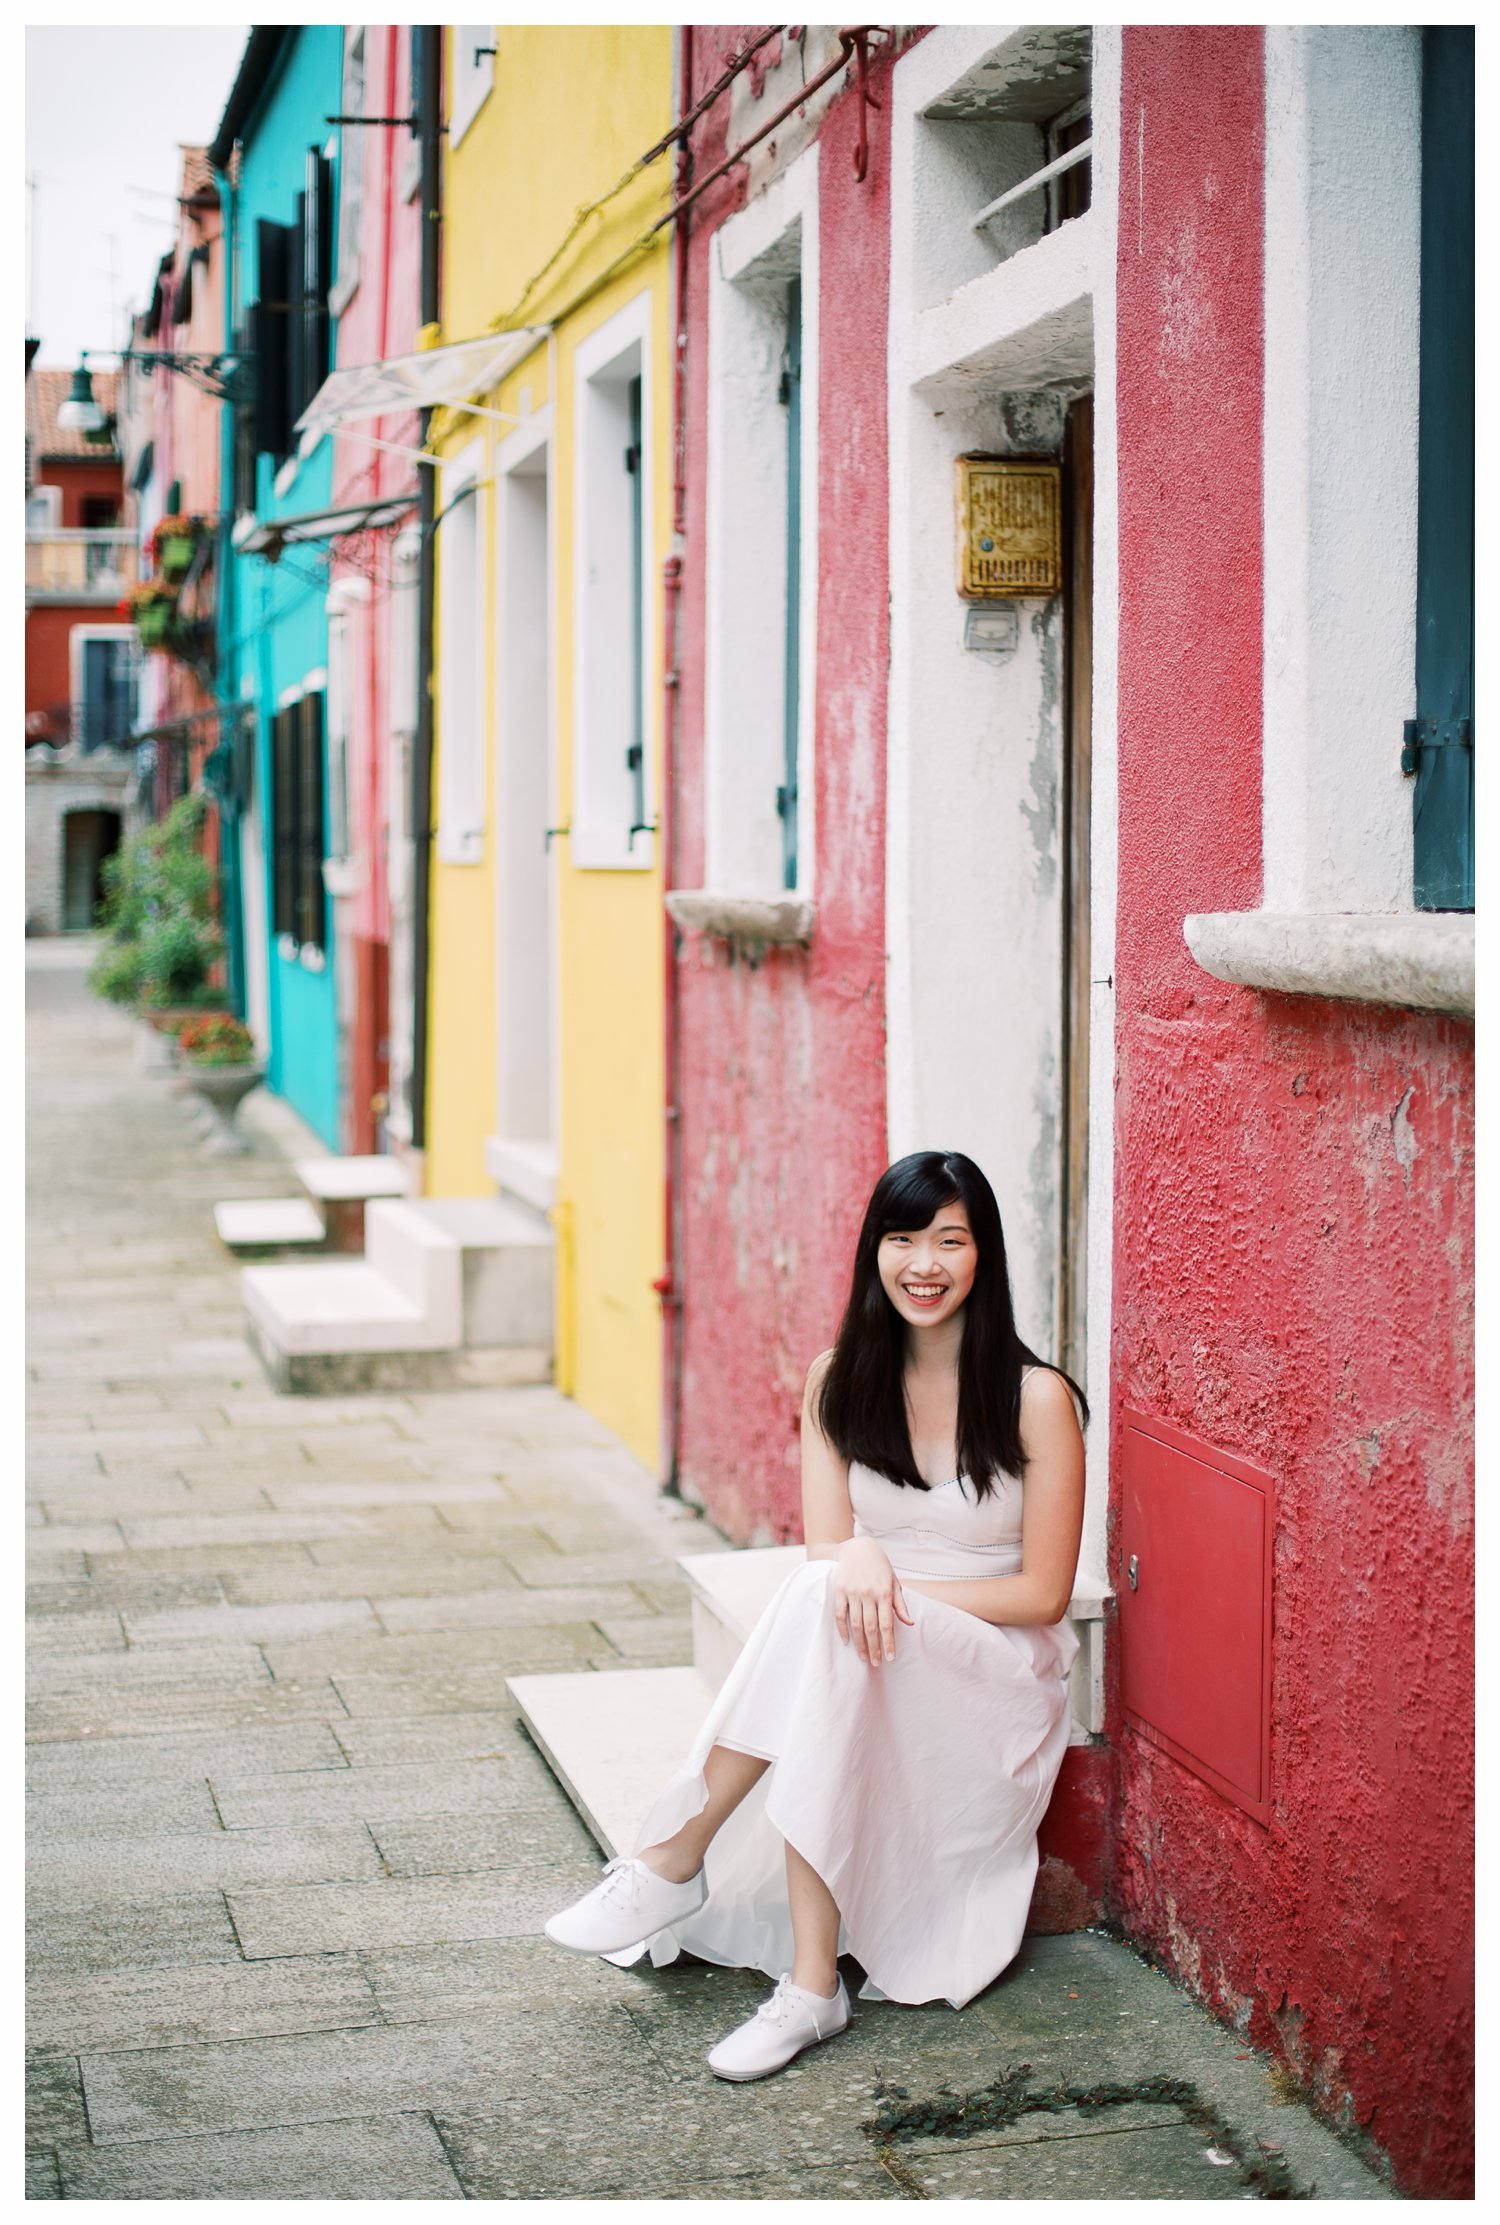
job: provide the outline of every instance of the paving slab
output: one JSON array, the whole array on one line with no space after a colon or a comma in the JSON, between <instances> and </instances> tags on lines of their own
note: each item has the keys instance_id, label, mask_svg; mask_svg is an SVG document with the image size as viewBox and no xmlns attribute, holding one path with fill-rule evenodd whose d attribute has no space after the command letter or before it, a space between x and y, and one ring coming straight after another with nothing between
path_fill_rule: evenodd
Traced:
<instances>
[{"instance_id":1,"label":"paving slab","mask_svg":"<svg viewBox=\"0 0 1500 2225\"><path fill-rule=\"evenodd\" d=\"M441 2101L456 2109L488 2108L507 2097L573 2090L580 2060L587 2058L590 2077L641 2100L651 2091L650 2055L622 2012L572 2008L559 2010L520 2010L502 2023L488 2017L422 2026L372 2027L177 2049L83 2055L82 2069L90 2132L95 2145L314 2123L432 2108Z\"/></svg>"},{"instance_id":2,"label":"paving slab","mask_svg":"<svg viewBox=\"0 0 1500 2225\"><path fill-rule=\"evenodd\" d=\"M422 2111L363 2117L291 2130L268 2130L104 2148L71 2148L59 2152L56 2163L66 2199L102 2201L141 2200L172 2201L237 2200L288 2201L464 2200L465 2196L431 2118Z\"/></svg>"},{"instance_id":3,"label":"paving slab","mask_svg":"<svg viewBox=\"0 0 1500 2225\"><path fill-rule=\"evenodd\" d=\"M28 2152L25 2159L25 2201L63 2199L57 2152L49 2148Z\"/></svg>"},{"instance_id":4,"label":"paving slab","mask_svg":"<svg viewBox=\"0 0 1500 2225\"><path fill-rule=\"evenodd\" d=\"M574 2005L599 2008L618 2004L621 1998L615 1968L596 1957L561 1953L540 1935L360 1950L359 1961L388 2023L418 2023L486 2015L504 2019L519 2007L547 2008Z\"/></svg>"},{"instance_id":5,"label":"paving slab","mask_svg":"<svg viewBox=\"0 0 1500 2225\"><path fill-rule=\"evenodd\" d=\"M162 1969L130 1968L96 1973L83 1994L73 1980L36 1980L29 1991L27 2022L27 2047L44 2053L65 2041L75 2049L96 2052L186 2047L240 2038L356 2026L382 2021L375 1989L356 1956L337 1954L251 1963L237 1961Z\"/></svg>"},{"instance_id":6,"label":"paving slab","mask_svg":"<svg viewBox=\"0 0 1500 2225\"><path fill-rule=\"evenodd\" d=\"M125 1611L123 1625L133 1648L198 1644L213 1646L236 1640L255 1646L324 1634L332 1630L377 1631L382 1627L372 1606L365 1600L316 1599L246 1606L223 1601L213 1605L141 1612Z\"/></svg>"},{"instance_id":7,"label":"paving slab","mask_svg":"<svg viewBox=\"0 0 1500 2225\"><path fill-rule=\"evenodd\" d=\"M234 1892L227 1902L246 1958L337 1951L342 1948L387 1947L524 1936L539 1932L547 1914L588 1889L598 1876L598 1860L584 1856L551 1869L484 1871L457 1877L388 1878L362 1885L311 1885L260 1892Z\"/></svg>"},{"instance_id":8,"label":"paving slab","mask_svg":"<svg viewBox=\"0 0 1500 2225\"><path fill-rule=\"evenodd\" d=\"M26 1795L26 1824L28 1844L40 1862L50 1858L44 1843L56 1840L94 1840L108 1845L136 1837L189 1832L221 1832L225 1828L206 1778L166 1779L108 1787L89 1781L83 1789Z\"/></svg>"},{"instance_id":9,"label":"paving slab","mask_svg":"<svg viewBox=\"0 0 1500 2225\"><path fill-rule=\"evenodd\" d=\"M504 1617L495 1627L394 1634L379 1628L342 1628L265 1643L264 1655L275 1677L307 1677L322 1673L332 1676L342 1689L345 1679L370 1677L408 1679L415 1690L425 1680L468 1673L509 1674L512 1657L569 1667L599 1645L599 1632L592 1621L523 1620L512 1627Z\"/></svg>"},{"instance_id":10,"label":"paving slab","mask_svg":"<svg viewBox=\"0 0 1500 2225\"><path fill-rule=\"evenodd\" d=\"M329 1722L309 1719L263 1727L205 1728L136 1737L61 1740L30 1745L26 1758L26 1780L29 1788L41 1792L138 1785L150 1780L226 1775L238 1778L263 1772L343 1770L349 1758Z\"/></svg>"},{"instance_id":11,"label":"paving slab","mask_svg":"<svg viewBox=\"0 0 1500 2225\"><path fill-rule=\"evenodd\" d=\"M556 1821L566 1823L567 1815L558 1806L555 1783L533 1755L513 1750L504 1757L489 1760L423 1761L347 1769L341 1772L290 1773L241 1779L213 1778L212 1804L225 1829L233 1831L260 1826L357 1820L372 1827L429 1819L479 1819L539 1810Z\"/></svg>"},{"instance_id":12,"label":"paving slab","mask_svg":"<svg viewBox=\"0 0 1500 2225\"><path fill-rule=\"evenodd\" d=\"M68 1906L79 1900L117 1904L140 1899L159 1900L176 1893L193 1894L277 1885L368 1879L382 1875L382 1862L368 1831L356 1823L315 1826L106 1838L53 1839L28 1881L28 1900L34 1909Z\"/></svg>"},{"instance_id":13,"label":"paving slab","mask_svg":"<svg viewBox=\"0 0 1500 2225\"><path fill-rule=\"evenodd\" d=\"M97 1973L117 1969L164 1968L243 1961L243 1956L222 1893L215 1892L189 1896L178 1893L164 1900L86 1903L52 1907L34 1912L27 1922L27 1969L51 1980L71 1975L83 1996Z\"/></svg>"},{"instance_id":14,"label":"paving slab","mask_svg":"<svg viewBox=\"0 0 1500 2225\"><path fill-rule=\"evenodd\" d=\"M336 1735L339 1750L351 1765L360 1766L429 1760L510 1759L525 1752L529 1744L513 1710L509 1705L433 1716L369 1718L352 1717L338 1724Z\"/></svg>"},{"instance_id":15,"label":"paving slab","mask_svg":"<svg viewBox=\"0 0 1500 2225\"><path fill-rule=\"evenodd\" d=\"M102 1692L41 1697L27 1704L28 1736L40 1740L119 1737L171 1729L226 1730L239 1727L266 1727L289 1720L336 1717L345 1711L337 1692L327 1678L297 1683L276 1682L158 1686L135 1694Z\"/></svg>"},{"instance_id":16,"label":"paving slab","mask_svg":"<svg viewBox=\"0 0 1500 2225\"><path fill-rule=\"evenodd\" d=\"M79 2065L76 2056L70 2053L32 2058L26 2065L26 2148L53 2149L59 2142L86 2138L88 2133Z\"/></svg>"},{"instance_id":17,"label":"paving slab","mask_svg":"<svg viewBox=\"0 0 1500 2225\"><path fill-rule=\"evenodd\" d=\"M581 1820L572 1810L562 1812L551 1802L546 1807L478 1817L452 1816L372 1822L369 1829L389 1874L394 1877L449 1875L543 1865L555 1872L576 1862L596 1859L597 1849Z\"/></svg>"}]
</instances>

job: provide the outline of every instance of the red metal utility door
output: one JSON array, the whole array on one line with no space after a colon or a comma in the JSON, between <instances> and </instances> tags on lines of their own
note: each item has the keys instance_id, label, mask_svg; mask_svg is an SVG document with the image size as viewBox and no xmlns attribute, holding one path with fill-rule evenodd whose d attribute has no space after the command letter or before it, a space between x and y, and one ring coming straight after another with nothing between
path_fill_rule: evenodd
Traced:
<instances>
[{"instance_id":1,"label":"red metal utility door","mask_svg":"<svg viewBox=\"0 0 1500 2225\"><path fill-rule=\"evenodd\" d=\"M1267 1473L1153 1417L1127 1409L1123 1412L1122 1493L1116 1577L1124 1709L1127 1723L1262 1822L1270 1820L1270 1726L1274 1486Z\"/></svg>"}]
</instances>

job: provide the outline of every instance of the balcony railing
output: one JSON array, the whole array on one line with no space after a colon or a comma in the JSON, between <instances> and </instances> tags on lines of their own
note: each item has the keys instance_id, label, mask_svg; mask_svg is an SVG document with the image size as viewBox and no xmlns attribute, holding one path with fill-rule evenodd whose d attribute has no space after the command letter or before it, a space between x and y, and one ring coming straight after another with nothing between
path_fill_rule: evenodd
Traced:
<instances>
[{"instance_id":1,"label":"balcony railing","mask_svg":"<svg viewBox=\"0 0 1500 2225\"><path fill-rule=\"evenodd\" d=\"M119 600L138 578L138 555L135 535L127 529L52 529L27 532L25 584L27 604L50 601L63 602L111 603Z\"/></svg>"}]
</instances>

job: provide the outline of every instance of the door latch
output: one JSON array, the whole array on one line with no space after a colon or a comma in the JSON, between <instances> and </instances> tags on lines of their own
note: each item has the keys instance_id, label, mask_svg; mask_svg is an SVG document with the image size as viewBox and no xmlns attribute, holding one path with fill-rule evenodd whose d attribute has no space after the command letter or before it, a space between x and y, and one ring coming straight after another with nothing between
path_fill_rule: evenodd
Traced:
<instances>
[{"instance_id":1,"label":"door latch","mask_svg":"<svg viewBox=\"0 0 1500 2225\"><path fill-rule=\"evenodd\" d=\"M1403 721L1403 746L1400 759L1400 769L1404 775L1414 775L1420 770L1421 750L1441 747L1457 747L1472 748L1472 721L1466 717L1449 720L1414 718Z\"/></svg>"},{"instance_id":2,"label":"door latch","mask_svg":"<svg viewBox=\"0 0 1500 2225\"><path fill-rule=\"evenodd\" d=\"M1139 1574L1139 1564L1137 1555L1133 1554L1129 1558L1127 1569L1127 1577L1130 1588L1133 1592L1138 1590Z\"/></svg>"}]
</instances>

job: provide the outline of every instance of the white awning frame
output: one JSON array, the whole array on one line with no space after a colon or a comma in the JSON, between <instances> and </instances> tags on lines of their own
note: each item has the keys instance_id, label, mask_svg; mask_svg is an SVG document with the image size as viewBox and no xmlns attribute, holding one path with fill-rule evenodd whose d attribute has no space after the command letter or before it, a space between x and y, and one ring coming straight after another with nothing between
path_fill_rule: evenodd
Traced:
<instances>
[{"instance_id":1,"label":"white awning frame","mask_svg":"<svg viewBox=\"0 0 1500 2225\"><path fill-rule=\"evenodd\" d=\"M551 334L550 325L529 326L331 372L297 423L296 433L316 437L366 419L416 408L448 407L503 423L520 422L513 414L484 407L470 397L489 392L512 368Z\"/></svg>"}]
</instances>

